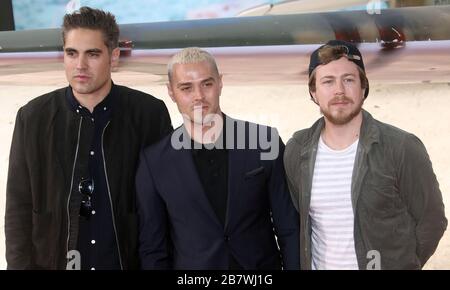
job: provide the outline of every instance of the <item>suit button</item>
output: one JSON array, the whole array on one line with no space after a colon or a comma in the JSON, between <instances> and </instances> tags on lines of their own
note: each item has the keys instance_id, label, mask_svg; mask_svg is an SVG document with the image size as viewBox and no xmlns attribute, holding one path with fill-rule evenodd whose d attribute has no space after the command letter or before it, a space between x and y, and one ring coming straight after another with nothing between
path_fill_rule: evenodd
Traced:
<instances>
[{"instance_id":1,"label":"suit button","mask_svg":"<svg viewBox=\"0 0 450 290\"><path fill-rule=\"evenodd\" d=\"M225 235L224 238L227 243L230 239L231 238L227 235Z\"/></svg>"}]
</instances>

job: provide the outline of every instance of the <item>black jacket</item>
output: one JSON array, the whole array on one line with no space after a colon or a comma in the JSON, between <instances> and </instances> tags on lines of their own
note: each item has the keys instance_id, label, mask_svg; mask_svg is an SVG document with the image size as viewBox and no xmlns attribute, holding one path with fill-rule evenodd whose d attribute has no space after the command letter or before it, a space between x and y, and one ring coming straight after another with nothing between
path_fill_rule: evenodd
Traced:
<instances>
[{"instance_id":1,"label":"black jacket","mask_svg":"<svg viewBox=\"0 0 450 290\"><path fill-rule=\"evenodd\" d=\"M67 88L63 88L36 98L20 109L17 114L10 155L7 185L6 212L5 219L6 257L9 269L65 269L67 261L66 256L69 249L76 249L78 230L78 216L80 203L70 196L73 185L73 171L81 116L70 110L65 94ZM169 114L163 102L147 94L121 86L116 86L117 95L110 122L103 135L103 148L107 180L111 197L121 260L124 269L134 269L139 267L137 247L137 227L134 178L138 163L139 152L145 147L160 139L172 130Z\"/></svg>"}]
</instances>

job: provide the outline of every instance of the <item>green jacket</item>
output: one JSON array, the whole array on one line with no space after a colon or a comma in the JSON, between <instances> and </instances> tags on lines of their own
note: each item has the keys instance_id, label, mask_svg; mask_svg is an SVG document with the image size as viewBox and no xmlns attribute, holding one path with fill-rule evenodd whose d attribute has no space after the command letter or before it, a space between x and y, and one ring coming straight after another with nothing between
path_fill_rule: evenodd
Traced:
<instances>
[{"instance_id":1,"label":"green jacket","mask_svg":"<svg viewBox=\"0 0 450 290\"><path fill-rule=\"evenodd\" d=\"M441 192L427 152L421 141L414 135L376 120L367 112L363 110L363 119L352 178L351 197L354 215L354 235L355 247L359 268L364 269L373 268L374 249L379 252L380 269L420 269L434 252L447 226ZM325 123L322 117L311 128L297 131L286 145L284 160L288 183L293 201L299 213L300 221L300 256L302 269L311 269L311 226L309 214L312 180L319 138Z\"/></svg>"}]
</instances>

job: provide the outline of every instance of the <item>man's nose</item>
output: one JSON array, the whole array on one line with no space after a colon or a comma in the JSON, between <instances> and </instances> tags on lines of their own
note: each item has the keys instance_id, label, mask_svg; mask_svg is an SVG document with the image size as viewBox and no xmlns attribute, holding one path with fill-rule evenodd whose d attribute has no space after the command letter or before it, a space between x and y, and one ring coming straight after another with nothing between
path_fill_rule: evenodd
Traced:
<instances>
[{"instance_id":1,"label":"man's nose","mask_svg":"<svg viewBox=\"0 0 450 290\"><path fill-rule=\"evenodd\" d=\"M77 69L81 70L86 68L87 66L86 57L85 57L82 55L81 54L78 58L77 63Z\"/></svg>"},{"instance_id":2,"label":"man's nose","mask_svg":"<svg viewBox=\"0 0 450 290\"><path fill-rule=\"evenodd\" d=\"M341 95L345 94L345 85L344 87L343 81L339 80L337 82L336 80L335 89L335 95Z\"/></svg>"},{"instance_id":3,"label":"man's nose","mask_svg":"<svg viewBox=\"0 0 450 290\"><path fill-rule=\"evenodd\" d=\"M194 86L193 90L194 96L194 101L196 101L196 102L204 100L204 95L203 91L200 86Z\"/></svg>"}]
</instances>

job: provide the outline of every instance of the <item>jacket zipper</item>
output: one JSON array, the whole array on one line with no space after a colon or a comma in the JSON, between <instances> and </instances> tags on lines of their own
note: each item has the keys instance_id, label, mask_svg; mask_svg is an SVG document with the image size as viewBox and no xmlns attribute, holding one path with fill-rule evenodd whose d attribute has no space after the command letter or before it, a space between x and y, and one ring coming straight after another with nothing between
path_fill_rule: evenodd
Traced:
<instances>
[{"instance_id":1,"label":"jacket zipper","mask_svg":"<svg viewBox=\"0 0 450 290\"><path fill-rule=\"evenodd\" d=\"M111 208L112 218L114 231L119 257L119 259L121 270L123 270L123 267L122 260L117 232L115 220L114 210L112 200L109 183L106 167L106 162L105 158L103 141L104 139L104 133L110 122L109 120L108 122L103 130L102 135L101 143L102 151L103 162L105 175L108 192L109 199Z\"/></svg>"},{"instance_id":2,"label":"jacket zipper","mask_svg":"<svg viewBox=\"0 0 450 290\"><path fill-rule=\"evenodd\" d=\"M66 253L66 259L69 259L67 258L67 254L69 251L70 229L71 224L70 219L70 207L69 209L71 195L73 187L73 183L75 167L78 154L80 138L80 137L83 118L82 116L80 119L78 131L77 142L75 155L73 163L73 167L72 172L70 189L68 198L67 203L67 208L66 206L67 211L68 225L67 232Z\"/></svg>"}]
</instances>

